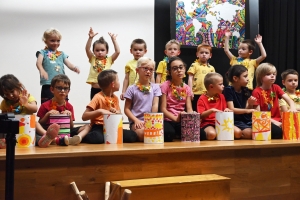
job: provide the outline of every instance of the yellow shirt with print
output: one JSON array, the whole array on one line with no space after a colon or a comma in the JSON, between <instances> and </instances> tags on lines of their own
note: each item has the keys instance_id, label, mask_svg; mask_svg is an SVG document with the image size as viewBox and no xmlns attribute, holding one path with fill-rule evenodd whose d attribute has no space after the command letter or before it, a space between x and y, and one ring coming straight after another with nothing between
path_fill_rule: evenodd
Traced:
<instances>
[{"instance_id":1,"label":"yellow shirt with print","mask_svg":"<svg viewBox=\"0 0 300 200\"><path fill-rule=\"evenodd\" d=\"M99 70L94 67L95 65L96 57L94 56L93 55L90 61L89 60L90 64L90 70L87 81L85 82L89 84L98 83L97 77L100 72L97 71ZM112 59L112 57L108 57L106 58L107 60L105 66L106 67L102 70L110 69L112 64L113 64Z\"/></svg>"},{"instance_id":2,"label":"yellow shirt with print","mask_svg":"<svg viewBox=\"0 0 300 200\"><path fill-rule=\"evenodd\" d=\"M167 62L163 60L164 61L160 61L157 68L156 72L157 74L161 74L161 78L160 83L164 83L166 81L167 71Z\"/></svg>"},{"instance_id":3,"label":"yellow shirt with print","mask_svg":"<svg viewBox=\"0 0 300 200\"><path fill-rule=\"evenodd\" d=\"M12 112L11 107L11 106L15 108L15 107L19 106L19 102L15 103L16 104L12 104L8 103L11 101L4 99L1 103L0 107L3 113ZM34 113L28 113L28 112L27 108L23 107L22 109L21 107L21 113L14 113L17 114L30 114L30 115ZM36 99L31 95L29 95L28 101L29 102L27 103L36 102Z\"/></svg>"},{"instance_id":4,"label":"yellow shirt with print","mask_svg":"<svg viewBox=\"0 0 300 200\"><path fill-rule=\"evenodd\" d=\"M125 73L129 73L129 84L128 86L135 84L138 80L139 79L139 75L136 73L137 61L138 60L133 59L135 60L132 60L128 61L125 67Z\"/></svg>"},{"instance_id":5,"label":"yellow shirt with print","mask_svg":"<svg viewBox=\"0 0 300 200\"><path fill-rule=\"evenodd\" d=\"M195 95L202 95L206 90L204 83L204 78L207 74L211 72L215 72L215 70L213 66L211 65L202 64L197 61L195 61L190 67L187 73L190 74L192 74L194 76L193 81L192 90Z\"/></svg>"},{"instance_id":6,"label":"yellow shirt with print","mask_svg":"<svg viewBox=\"0 0 300 200\"><path fill-rule=\"evenodd\" d=\"M283 98L279 99L279 105L280 107L285 106L287 106L287 109L289 109L289 106ZM294 95L290 94L289 95L286 91L286 95L287 93L288 95L292 100L296 98L300 98L296 96L298 95L292 94ZM294 100L294 103L296 107L296 109L300 109L300 102L295 102Z\"/></svg>"},{"instance_id":7,"label":"yellow shirt with print","mask_svg":"<svg viewBox=\"0 0 300 200\"><path fill-rule=\"evenodd\" d=\"M247 85L247 87L251 90L253 90L253 82L255 70L257 67L258 66L256 62L256 59L248 59L248 58L243 60L239 62L236 57L233 56L230 62L230 64L231 66L239 64L245 66L248 70L248 77L249 81Z\"/></svg>"}]
</instances>

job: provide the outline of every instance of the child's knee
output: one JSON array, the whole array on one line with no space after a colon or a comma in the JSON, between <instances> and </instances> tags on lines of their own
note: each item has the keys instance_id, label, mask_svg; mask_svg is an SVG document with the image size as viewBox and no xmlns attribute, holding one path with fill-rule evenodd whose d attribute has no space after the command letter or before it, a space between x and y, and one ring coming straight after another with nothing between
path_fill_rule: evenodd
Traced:
<instances>
[{"instance_id":1,"label":"child's knee","mask_svg":"<svg viewBox=\"0 0 300 200\"><path fill-rule=\"evenodd\" d=\"M214 140L216 137L216 131L210 131L212 130L206 132L206 136L207 140Z\"/></svg>"},{"instance_id":2,"label":"child's knee","mask_svg":"<svg viewBox=\"0 0 300 200\"><path fill-rule=\"evenodd\" d=\"M240 139L241 138L243 134L242 135L242 130L236 127L234 127L234 138L236 139Z\"/></svg>"}]
</instances>

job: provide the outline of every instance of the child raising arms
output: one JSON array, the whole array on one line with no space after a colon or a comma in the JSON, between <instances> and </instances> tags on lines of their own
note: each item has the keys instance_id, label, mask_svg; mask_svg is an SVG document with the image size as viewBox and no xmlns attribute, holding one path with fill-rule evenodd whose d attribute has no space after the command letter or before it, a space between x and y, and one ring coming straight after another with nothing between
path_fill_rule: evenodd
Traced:
<instances>
[{"instance_id":1,"label":"child raising arms","mask_svg":"<svg viewBox=\"0 0 300 200\"><path fill-rule=\"evenodd\" d=\"M231 86L225 87L223 93L227 102L227 107L234 112L235 138L238 139L242 138L243 139L252 139L252 117L251 113L254 111L253 106L255 104L256 100L251 94L250 90L246 87L248 83L248 71L246 67L242 65L234 65L228 70L227 75L228 81L231 82Z\"/></svg>"},{"instance_id":2,"label":"child raising arms","mask_svg":"<svg viewBox=\"0 0 300 200\"><path fill-rule=\"evenodd\" d=\"M255 70L260 63L265 59L267 55L262 43L262 37L261 35L257 35L255 39L254 39L257 44L259 47L261 55L258 58L254 59L250 59L250 57L253 53L255 49L255 43L251 40L247 39L241 42L238 48L238 57L236 57L230 52L229 47L229 37L231 36L231 32L226 30L225 35L225 45L224 50L226 54L230 60L230 65L232 66L238 64L244 65L248 70L249 81L247 87L251 90L253 90L253 84L254 74Z\"/></svg>"},{"instance_id":3,"label":"child raising arms","mask_svg":"<svg viewBox=\"0 0 300 200\"><path fill-rule=\"evenodd\" d=\"M139 76L138 82L136 84L129 86L124 96L126 100L125 103L124 111L126 115L129 119L131 131L132 130L137 133L139 141L144 141L144 113L154 112L154 113L158 112L158 108L159 96L161 96L161 91L159 85L150 83L149 78L150 80L152 76L155 68L155 62L149 58L145 57L138 58L136 71Z\"/></svg>"},{"instance_id":4,"label":"child raising arms","mask_svg":"<svg viewBox=\"0 0 300 200\"><path fill-rule=\"evenodd\" d=\"M162 96L161 97L161 103L160 108L164 115L164 142L172 142L177 136L181 137L181 113L183 113L186 107L187 113L192 113L193 111L191 103L191 99L192 93L190 87L184 83L183 79L186 71L186 67L182 60L178 57L171 57L167 65L167 69L168 73L167 77L167 81L162 84L161 87Z\"/></svg>"},{"instance_id":5,"label":"child raising arms","mask_svg":"<svg viewBox=\"0 0 300 200\"><path fill-rule=\"evenodd\" d=\"M277 72L275 66L269 63L263 63L258 66L256 73L256 82L257 88L253 90L252 94L257 100L254 108L260 111L271 111L271 139L282 139L281 118L279 107L279 99L283 98L287 103L290 107L289 111L293 112L297 111L294 103L292 99L290 99L288 95L276 84L274 84L276 77Z\"/></svg>"},{"instance_id":6,"label":"child raising arms","mask_svg":"<svg viewBox=\"0 0 300 200\"><path fill-rule=\"evenodd\" d=\"M45 31L43 35L43 40L46 45L45 49L36 52L37 62L36 60L36 65L40 73L40 84L42 85L41 94L41 103L42 103L50 99L52 99L53 95L50 90L51 81L54 76L58 74L65 74L64 64L71 70L77 73L81 73L80 72L79 68L74 65L68 60L68 56L62 51L57 50L60 45L61 38L62 38L61 34L58 30L54 28L50 28Z\"/></svg>"},{"instance_id":7,"label":"child raising arms","mask_svg":"<svg viewBox=\"0 0 300 200\"><path fill-rule=\"evenodd\" d=\"M88 33L89 37L85 47L86 53L87 56L91 65L87 81L85 81L89 84L91 84L91 88L90 99L92 99L96 93L100 92L101 90L97 80L98 75L101 71L112 68L111 67L111 66L118 57L120 53L119 45L118 44L116 39L117 35L112 33L108 33L113 43L115 51L112 55L108 57L107 55L109 50L109 46L107 42L105 41L103 37L101 37L93 43L92 50L94 51L91 51L91 45L93 38L99 33L94 33L93 29L91 27Z\"/></svg>"}]
</instances>

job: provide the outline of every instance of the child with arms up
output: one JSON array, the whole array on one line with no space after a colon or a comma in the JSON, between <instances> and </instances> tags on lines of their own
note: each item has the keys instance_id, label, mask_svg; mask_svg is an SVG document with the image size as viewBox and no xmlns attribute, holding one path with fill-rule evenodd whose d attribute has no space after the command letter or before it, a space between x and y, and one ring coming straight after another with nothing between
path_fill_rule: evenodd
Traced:
<instances>
[{"instance_id":1,"label":"child with arms up","mask_svg":"<svg viewBox=\"0 0 300 200\"><path fill-rule=\"evenodd\" d=\"M120 53L120 49L116 39L117 35L112 33L108 33L111 38L115 51L111 56L107 56L109 50L109 46L107 42L105 41L103 37L101 37L93 43L92 50L91 52L91 45L93 38L99 33L94 33L93 29L91 27L88 33L89 37L85 48L87 57L88 57L90 64L90 69L87 81L86 82L91 85L91 89L90 98L92 101L93 96L97 93L101 91L100 87L97 80L98 75L101 71L112 68L111 67L111 66L118 57Z\"/></svg>"},{"instance_id":2,"label":"child with arms up","mask_svg":"<svg viewBox=\"0 0 300 200\"><path fill-rule=\"evenodd\" d=\"M124 96L126 100L125 103L124 111L126 115L129 119L130 125L130 129L137 133L139 141L144 141L144 113L154 112L154 113L158 112L158 108L159 96L161 96L161 91L159 85L152 83L148 80L153 76L153 72L155 68L155 62L149 58L145 57L138 58L136 71L139 77L138 81L136 84L129 86Z\"/></svg>"},{"instance_id":3,"label":"child with arms up","mask_svg":"<svg viewBox=\"0 0 300 200\"><path fill-rule=\"evenodd\" d=\"M228 80L232 85L225 87L223 93L227 102L227 107L234 112L235 139L252 139L252 117L251 112L255 111L253 106L257 100L251 95L251 91L246 87L249 81L248 78L248 71L246 67L242 65L234 65L228 70L227 75Z\"/></svg>"},{"instance_id":4,"label":"child with arms up","mask_svg":"<svg viewBox=\"0 0 300 200\"><path fill-rule=\"evenodd\" d=\"M161 92L162 92L160 108L164 115L164 142L172 142L176 137L181 138L181 113L185 113L185 106L188 113L193 113L191 102L191 98L192 94L191 89L188 85L184 83L183 79L185 75L186 67L182 60L178 57L171 57L167 65L167 73L168 71L167 80L161 86Z\"/></svg>"},{"instance_id":5,"label":"child with arms up","mask_svg":"<svg viewBox=\"0 0 300 200\"><path fill-rule=\"evenodd\" d=\"M265 59L267 55L262 43L262 36L258 34L254 40L259 47L261 55L258 58L254 59L250 59L250 57L253 53L255 49L255 43L251 40L247 39L243 41L239 44L238 51L238 57L236 57L230 52L229 47L229 37L231 36L231 32L226 30L225 35L225 45L224 50L226 54L230 60L230 65L232 66L238 64L244 65L248 70L249 81L247 87L251 90L253 90L253 82L255 70L260 63Z\"/></svg>"},{"instance_id":6,"label":"child with arms up","mask_svg":"<svg viewBox=\"0 0 300 200\"><path fill-rule=\"evenodd\" d=\"M103 126L104 122L103 121L103 114L120 114L119 100L118 99L114 92L119 91L120 84L117 72L111 69L101 71L98 77L98 82L100 86L102 91L96 94L91 101L87 106L82 116L82 121L90 120L91 124L91 129L89 133L84 137L82 141L87 143L96 144L100 144L104 143ZM123 142L133 142L137 141L137 134L133 131L123 129Z\"/></svg>"},{"instance_id":7,"label":"child with arms up","mask_svg":"<svg viewBox=\"0 0 300 200\"><path fill-rule=\"evenodd\" d=\"M37 62L36 60L36 65L40 73L40 84L42 85L41 94L41 103L47 101L53 97L53 95L50 90L51 81L54 76L58 74L65 74L64 65L66 65L70 70L80 74L79 68L77 67L68 60L68 56L62 51L58 51L58 47L60 46L60 42L62 37L60 32L57 29L51 28L45 31L43 35L43 40L46 45L45 49L36 52Z\"/></svg>"},{"instance_id":8,"label":"child with arms up","mask_svg":"<svg viewBox=\"0 0 300 200\"><path fill-rule=\"evenodd\" d=\"M287 103L290 107L289 111L293 112L297 112L295 105L293 101L278 85L274 83L276 79L277 70L276 70L275 66L269 63L263 63L258 66L256 73L256 80L257 88L253 90L252 94L257 100L256 105L255 103L254 108L260 111L271 111L271 139L282 139L281 116L279 106L279 99L283 98Z\"/></svg>"}]
</instances>

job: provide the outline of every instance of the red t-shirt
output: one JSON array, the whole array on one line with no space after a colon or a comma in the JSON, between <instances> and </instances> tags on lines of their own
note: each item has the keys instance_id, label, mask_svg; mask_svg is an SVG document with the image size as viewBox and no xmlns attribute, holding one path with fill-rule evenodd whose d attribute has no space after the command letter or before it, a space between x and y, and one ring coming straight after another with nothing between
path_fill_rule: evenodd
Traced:
<instances>
[{"instance_id":1,"label":"red t-shirt","mask_svg":"<svg viewBox=\"0 0 300 200\"><path fill-rule=\"evenodd\" d=\"M225 98L223 94L219 94L219 99L217 100L208 101L208 97L205 95L201 95L197 103L197 109L198 113L203 113L203 112L212 108L215 108L220 110L223 111L227 108L227 104ZM203 126L211 125L215 126L215 113L211 113L209 116L201 120L200 128L205 127Z\"/></svg>"},{"instance_id":2,"label":"red t-shirt","mask_svg":"<svg viewBox=\"0 0 300 200\"><path fill-rule=\"evenodd\" d=\"M271 111L271 118L277 121L281 121L280 109L279 108L279 99L281 99L283 94L285 94L283 90L281 89L279 85L275 84L273 84L271 88L267 90L263 90L262 88L258 87L253 90L252 95L253 96L257 99L257 104L255 105L259 105L261 111Z\"/></svg>"}]
</instances>

